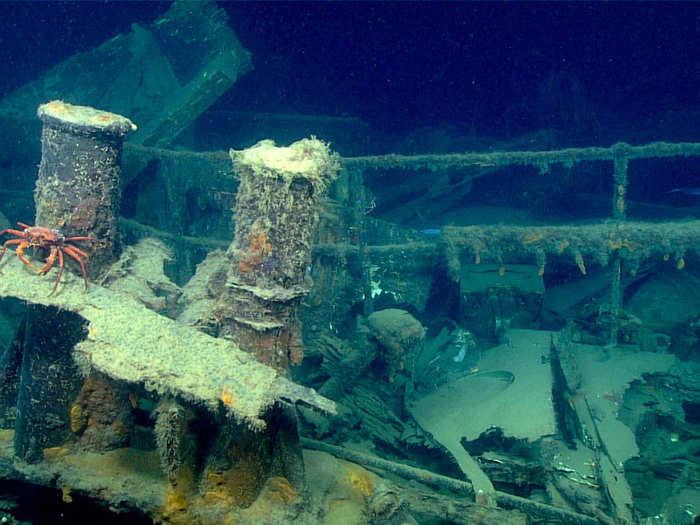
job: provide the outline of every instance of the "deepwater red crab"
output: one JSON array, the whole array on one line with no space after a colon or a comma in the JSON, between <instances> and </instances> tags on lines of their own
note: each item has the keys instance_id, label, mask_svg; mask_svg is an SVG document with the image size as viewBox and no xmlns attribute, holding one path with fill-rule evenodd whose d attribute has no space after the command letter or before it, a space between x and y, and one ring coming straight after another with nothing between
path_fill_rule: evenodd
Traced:
<instances>
[{"instance_id":1,"label":"deepwater red crab","mask_svg":"<svg viewBox=\"0 0 700 525\"><path fill-rule=\"evenodd\" d=\"M0 260L2 259L8 245L17 245L16 254L22 262L36 271L41 275L46 274L53 266L58 258L58 275L51 294L55 292L60 281L64 265L64 253L77 261L80 265L85 284L86 290L88 286L86 266L90 255L73 245L67 243L77 241L96 241L94 237L85 236L65 237L60 231L40 226L29 226L19 221L17 224L24 230L8 229L0 230L0 236L7 233L15 235L20 239L12 239L5 241L0 252ZM49 250L49 254L45 260L45 264L38 270L23 254L26 249L32 247L36 247Z\"/></svg>"}]
</instances>

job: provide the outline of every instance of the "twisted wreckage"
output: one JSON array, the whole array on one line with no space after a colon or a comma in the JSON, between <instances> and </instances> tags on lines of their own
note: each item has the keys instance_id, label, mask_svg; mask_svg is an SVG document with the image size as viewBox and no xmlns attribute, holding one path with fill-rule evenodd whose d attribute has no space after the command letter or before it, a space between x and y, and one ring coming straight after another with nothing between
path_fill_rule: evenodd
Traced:
<instances>
[{"instance_id":1,"label":"twisted wreckage","mask_svg":"<svg viewBox=\"0 0 700 525\"><path fill-rule=\"evenodd\" d=\"M125 116L56 100L39 106L43 150L32 203L18 204L15 213L35 208L36 217L4 239L22 258L5 256L0 267L0 296L21 299L2 301L18 320L0 360L0 477L57 488L66 502L80 494L120 511L135 510L159 523L243 524L482 523L486 524L565 523L692 523L697 510L697 457L700 396L697 370L680 348L697 351L698 318L665 324L636 311L630 283L658 272L696 284L688 269L699 264L700 226L697 221L628 221L630 160L700 156L700 145L659 143L642 146L408 156L340 157L313 136L280 148L267 139L240 151L204 153L167 149L201 112L250 67L249 59L213 3L176 2L162 20L105 44L105 48L58 65L48 76L67 79L76 61L96 61L102 54L129 62L106 92L61 89L65 97L116 110L143 124L139 129ZM389 186L401 201L429 173L431 190L396 209L402 223L437 201L464 199L483 179L507 167L535 167L541 174L587 162L611 163L609 221L582 224L446 226L419 231L373 218L374 197ZM167 46L178 24L207 32L200 67L170 68L178 45ZM35 107L51 82L37 82L0 108ZM125 97L128 72L158 71L163 87L145 83L138 95ZM564 283L544 282L551 272L569 276ZM32 269L40 256L46 259L37 277ZM171 100L157 98L164 92L177 93Z\"/></svg>"}]
</instances>

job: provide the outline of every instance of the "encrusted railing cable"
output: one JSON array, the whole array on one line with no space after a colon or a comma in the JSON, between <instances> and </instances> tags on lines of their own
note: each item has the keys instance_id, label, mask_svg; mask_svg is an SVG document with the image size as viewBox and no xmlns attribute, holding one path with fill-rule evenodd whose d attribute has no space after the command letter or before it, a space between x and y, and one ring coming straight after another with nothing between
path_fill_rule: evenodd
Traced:
<instances>
[{"instance_id":1,"label":"encrusted railing cable","mask_svg":"<svg viewBox=\"0 0 700 525\"><path fill-rule=\"evenodd\" d=\"M468 166L499 167L510 165L530 165L535 166L546 172L551 164L561 164L568 166L584 161L613 161L618 157L623 157L629 160L637 159L688 156L700 156L700 143L678 143L657 142L635 147L625 143L618 143L610 147L569 148L547 151L503 151L415 155L410 156L395 154L373 156L347 157L341 159L341 164L347 168L374 169L388 169L393 168L436 171L453 167Z\"/></svg>"},{"instance_id":2,"label":"encrusted railing cable","mask_svg":"<svg viewBox=\"0 0 700 525\"><path fill-rule=\"evenodd\" d=\"M405 169L435 171L457 167L480 166L486 168L496 168L511 165L527 165L537 167L541 173L549 173L552 164L561 164L567 168L583 161L613 161L612 219L623 229L627 219L628 169L629 160L634 159L693 156L700 156L700 143L678 143L657 142L634 147L626 143L618 143L610 147L569 148L549 151L501 151L435 155L421 155L407 156L395 154L346 158L341 161L346 168L365 170ZM618 320L622 306L621 276L623 268L623 250L615 249L616 239L611 239L612 250L610 262L610 290L608 312L610 319L610 345L617 345L619 333ZM539 235L534 228L531 237L524 240L525 244L535 244L538 266L542 272L544 268L544 252L537 247ZM577 266L585 275L585 266L578 247L573 246ZM466 172L465 176L473 179L489 174L487 169L480 173ZM448 241L447 254L454 261L455 251ZM684 265L682 254L675 253L679 269ZM635 249L630 243L620 239L622 245L618 248ZM494 257L504 269L501 255L498 249ZM476 258L478 263L480 248L476 245Z\"/></svg>"}]
</instances>

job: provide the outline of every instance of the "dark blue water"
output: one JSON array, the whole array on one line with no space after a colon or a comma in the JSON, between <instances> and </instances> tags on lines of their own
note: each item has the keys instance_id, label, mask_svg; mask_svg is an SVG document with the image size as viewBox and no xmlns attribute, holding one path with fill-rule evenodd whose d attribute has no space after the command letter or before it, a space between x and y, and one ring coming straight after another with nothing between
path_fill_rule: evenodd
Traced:
<instances>
[{"instance_id":1,"label":"dark blue water","mask_svg":"<svg viewBox=\"0 0 700 525\"><path fill-rule=\"evenodd\" d=\"M597 2L558 3L298 2L221 2L239 39L253 54L256 71L242 78L234 89L218 103L218 107L270 111L291 110L308 113L358 116L377 127L392 130L438 123L475 127L480 133L496 136L513 136L546 126L569 126L574 115L567 115L561 101L542 100L552 82L571 98L584 97L593 112L602 115L614 114L627 121L643 121L673 110L679 111L700 104L698 85L700 77L700 3L619 3ZM0 11L3 22L0 41L0 95L7 93L74 52L93 48L119 32L127 32L132 22L146 24L168 9L167 2L1 2ZM678 139L698 139L696 130L677 129Z\"/></svg>"}]
</instances>

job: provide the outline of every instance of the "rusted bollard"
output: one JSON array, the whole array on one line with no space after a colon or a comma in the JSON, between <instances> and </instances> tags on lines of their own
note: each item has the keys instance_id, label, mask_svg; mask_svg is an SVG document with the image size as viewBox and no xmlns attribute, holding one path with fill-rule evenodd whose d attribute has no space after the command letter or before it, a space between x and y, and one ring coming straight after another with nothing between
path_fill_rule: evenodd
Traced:
<instances>
[{"instance_id":1,"label":"rusted bollard","mask_svg":"<svg viewBox=\"0 0 700 525\"><path fill-rule=\"evenodd\" d=\"M22 347L16 408L14 444L16 457L29 462L37 462L70 443L77 443L80 448L103 451L123 445L128 441L131 410L127 393L106 377L83 377L73 359L72 347L85 336L85 321L76 314L56 308L34 305L28 309L22 338L14 343ZM118 218L121 195L119 175L123 136L136 125L121 116L87 107L73 106L58 100L39 106L38 115L43 122L42 141L42 157L35 191L36 225L59 230L65 237L82 236L94 237L97 241L81 242L79 248L90 255L90 275L98 275L117 258L119 250ZM74 267L67 260L66 267Z\"/></svg>"},{"instance_id":2,"label":"rusted bollard","mask_svg":"<svg viewBox=\"0 0 700 525\"><path fill-rule=\"evenodd\" d=\"M53 101L39 106L37 114L43 123L42 138L42 156L35 191L36 215L36 225L57 229L67 236L91 236L98 240L93 243L81 243L80 247L90 254L90 276L98 275L118 257L120 249L118 223L121 194L120 183L120 164L124 134L137 128L129 119L116 114L83 106L76 106L60 101Z\"/></svg>"},{"instance_id":3,"label":"rusted bollard","mask_svg":"<svg viewBox=\"0 0 700 525\"><path fill-rule=\"evenodd\" d=\"M317 225L319 205L329 184L337 175L339 168L338 156L330 152L329 146L316 138L300 140L288 147L276 147L272 141L263 141L246 150L229 152L240 179L235 208L235 237L227 253L230 258L226 287L219 299L213 314L220 325L219 334L236 340L241 348L284 375L288 375L290 363L298 364L302 359L300 326L297 315L298 304L311 288L309 273L312 237Z\"/></svg>"},{"instance_id":4,"label":"rusted bollard","mask_svg":"<svg viewBox=\"0 0 700 525\"><path fill-rule=\"evenodd\" d=\"M299 363L302 357L300 324L297 315L298 304L311 288L309 273L312 237L318 221L318 207L329 184L337 174L339 162L326 144L313 138L299 141L288 147L276 147L272 141L263 141L246 150L229 152L240 179L235 208L235 236L227 252L229 259L226 284L212 313L218 324L219 336L234 338L241 348L285 376L290 374L290 363ZM214 452L206 468L208 477L215 479L230 477L248 480L245 489L251 501L257 497L266 481L272 476L285 485L289 494L298 494L304 486L304 467L294 407L278 404L271 407L264 419L268 426L263 432L243 429L231 422L224 424L212 447ZM223 454L217 452L236 450L236 461L222 461ZM252 467L256 474L252 478L249 473Z\"/></svg>"}]
</instances>

